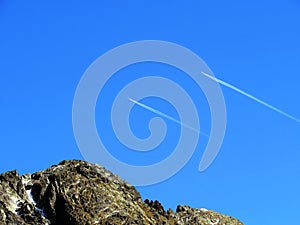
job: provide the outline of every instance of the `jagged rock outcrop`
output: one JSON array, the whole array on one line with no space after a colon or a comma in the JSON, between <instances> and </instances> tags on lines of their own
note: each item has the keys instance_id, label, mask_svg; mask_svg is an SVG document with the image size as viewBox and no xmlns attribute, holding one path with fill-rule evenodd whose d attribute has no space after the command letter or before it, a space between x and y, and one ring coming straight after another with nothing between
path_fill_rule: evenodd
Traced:
<instances>
[{"instance_id":1,"label":"jagged rock outcrop","mask_svg":"<svg viewBox=\"0 0 300 225\"><path fill-rule=\"evenodd\" d=\"M0 224L15 225L23 225L27 224L34 225L111 225L131 224L144 225L156 224L177 225L192 225L196 224L203 225L243 225L240 221L231 217L206 209L196 209L186 206L178 206L175 213L170 208L167 212L158 201L151 201L147 199L143 202L139 192L132 186L101 166L78 160L64 161L45 170L32 174L28 174L21 176L15 171L0 174Z\"/></svg>"}]
</instances>

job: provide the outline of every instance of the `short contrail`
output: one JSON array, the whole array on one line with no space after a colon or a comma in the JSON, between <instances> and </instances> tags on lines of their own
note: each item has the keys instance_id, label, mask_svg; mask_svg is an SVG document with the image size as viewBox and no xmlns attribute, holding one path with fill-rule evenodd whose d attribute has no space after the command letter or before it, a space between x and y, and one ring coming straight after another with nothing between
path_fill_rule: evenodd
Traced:
<instances>
[{"instance_id":1,"label":"short contrail","mask_svg":"<svg viewBox=\"0 0 300 225\"><path fill-rule=\"evenodd\" d=\"M156 114L166 118L182 126L192 130L198 133L199 133L204 136L209 137L209 135L198 130L187 124L185 124L178 120L158 110L144 104L137 101L133 99L128 97L129 100L134 103L149 111L150 111Z\"/></svg>"},{"instance_id":2,"label":"short contrail","mask_svg":"<svg viewBox=\"0 0 300 225\"><path fill-rule=\"evenodd\" d=\"M204 72L202 72L202 74L211 79L233 90L255 101L276 112L282 115L299 123L300 123L300 119L297 118L279 109L278 108L271 105L261 100L254 96L249 94L242 90L230 84L215 77Z\"/></svg>"}]
</instances>

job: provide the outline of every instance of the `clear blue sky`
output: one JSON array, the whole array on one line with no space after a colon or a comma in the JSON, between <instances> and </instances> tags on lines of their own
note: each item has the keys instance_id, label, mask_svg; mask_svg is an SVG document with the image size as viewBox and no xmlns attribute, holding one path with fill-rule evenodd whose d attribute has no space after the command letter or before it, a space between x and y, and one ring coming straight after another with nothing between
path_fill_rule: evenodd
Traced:
<instances>
[{"instance_id":1,"label":"clear blue sky","mask_svg":"<svg viewBox=\"0 0 300 225\"><path fill-rule=\"evenodd\" d=\"M216 76L300 118L299 90L300 74L300 4L299 0L231 1L182 1L178 3L171 1L110 1L106 4L99 1L78 2L74 1L26 1L0 0L0 108L0 139L1 147L0 172L17 169L21 174L41 170L64 159L83 159L76 144L72 128L72 103L77 84L87 67L99 56L118 45L137 40L154 39L174 42L189 48L205 60ZM294 224L298 219L300 208L300 124L270 110L227 88L222 87L227 107L228 118L226 136L220 153L210 168L201 174L197 169L207 139L202 138L196 151L191 160L180 172L170 179L159 184L138 188L144 198L159 199L166 208L175 208L177 204L186 204L195 207L207 207L236 217L249 225L281 225ZM108 138L106 142L122 160L150 163L161 160L171 152L167 149L161 155L155 154L143 161L133 154L118 154L115 140ZM209 109L205 105L199 110L203 131L209 132ZM155 66L149 71L169 75L170 71ZM107 90L106 96L110 96L118 87L118 82L112 83L115 87ZM143 111L137 108L135 112L138 120L143 121ZM143 68L139 67L132 71L143 75ZM96 117L101 121L101 107Z\"/></svg>"}]
</instances>

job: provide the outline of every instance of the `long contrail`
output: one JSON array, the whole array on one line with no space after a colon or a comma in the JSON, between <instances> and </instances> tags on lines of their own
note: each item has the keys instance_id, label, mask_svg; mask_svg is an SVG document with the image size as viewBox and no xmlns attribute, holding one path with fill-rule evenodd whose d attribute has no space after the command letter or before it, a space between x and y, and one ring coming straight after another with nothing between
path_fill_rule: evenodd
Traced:
<instances>
[{"instance_id":1,"label":"long contrail","mask_svg":"<svg viewBox=\"0 0 300 225\"><path fill-rule=\"evenodd\" d=\"M291 115L268 103L254 96L249 94L242 90L230 84L215 77L204 72L202 72L202 74L211 79L233 90L255 101L276 112L282 115L299 123L300 123L300 119L297 118Z\"/></svg>"},{"instance_id":2,"label":"long contrail","mask_svg":"<svg viewBox=\"0 0 300 225\"><path fill-rule=\"evenodd\" d=\"M129 100L134 103L140 106L145 109L163 117L172 121L176 123L194 131L198 133L199 133L204 136L209 137L209 135L203 132L198 130L193 127L178 120L160 111L151 107L137 101L129 97L128 98Z\"/></svg>"}]
</instances>

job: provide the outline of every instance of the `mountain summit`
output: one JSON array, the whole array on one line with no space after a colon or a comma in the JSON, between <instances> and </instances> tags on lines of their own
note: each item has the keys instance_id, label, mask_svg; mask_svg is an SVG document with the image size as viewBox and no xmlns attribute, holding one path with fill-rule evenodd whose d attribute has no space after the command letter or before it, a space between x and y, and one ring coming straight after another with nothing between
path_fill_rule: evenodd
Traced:
<instances>
[{"instance_id":1,"label":"mountain summit","mask_svg":"<svg viewBox=\"0 0 300 225\"><path fill-rule=\"evenodd\" d=\"M35 225L114 225L128 224L145 225L155 224L176 225L243 225L240 221L231 217L209 210L201 208L197 209L180 205L174 213L171 209L166 211L158 201L151 201L147 199L143 201L138 191L132 186L104 168L98 165L78 160L66 160L45 170L32 174L28 174L21 176L16 171L12 171L0 174L0 224L15 225L24 225L26 224Z\"/></svg>"}]
</instances>

